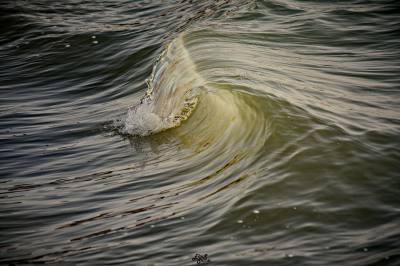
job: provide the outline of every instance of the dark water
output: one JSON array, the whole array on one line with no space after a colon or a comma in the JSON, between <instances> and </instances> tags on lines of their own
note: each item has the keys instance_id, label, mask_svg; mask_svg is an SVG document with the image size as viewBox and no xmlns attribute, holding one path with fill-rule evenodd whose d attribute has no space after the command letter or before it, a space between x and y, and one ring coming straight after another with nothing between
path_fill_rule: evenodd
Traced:
<instances>
[{"instance_id":1,"label":"dark water","mask_svg":"<svg viewBox=\"0 0 400 266\"><path fill-rule=\"evenodd\" d=\"M197 265L192 259L196 254L207 255L214 265L400 265L400 14L398 1L110 1L6 1L0 2L0 174L0 264L5 265Z\"/></svg>"}]
</instances>

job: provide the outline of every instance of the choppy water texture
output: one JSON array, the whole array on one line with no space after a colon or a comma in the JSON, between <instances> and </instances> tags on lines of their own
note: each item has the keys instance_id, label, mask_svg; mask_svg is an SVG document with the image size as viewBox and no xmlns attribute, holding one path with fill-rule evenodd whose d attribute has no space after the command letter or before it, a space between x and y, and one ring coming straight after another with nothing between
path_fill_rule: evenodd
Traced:
<instances>
[{"instance_id":1,"label":"choppy water texture","mask_svg":"<svg viewBox=\"0 0 400 266\"><path fill-rule=\"evenodd\" d=\"M214 265L400 265L400 16L398 1L290 1L286 0L224 1L6 1L0 2L0 102L0 212L0 264L109 265L195 265L194 254L207 254Z\"/></svg>"}]
</instances>

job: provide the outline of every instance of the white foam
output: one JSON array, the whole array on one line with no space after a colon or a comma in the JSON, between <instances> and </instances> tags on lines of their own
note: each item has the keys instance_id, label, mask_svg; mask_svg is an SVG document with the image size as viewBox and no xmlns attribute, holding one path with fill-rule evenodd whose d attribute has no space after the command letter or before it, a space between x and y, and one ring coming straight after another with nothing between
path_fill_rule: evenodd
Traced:
<instances>
[{"instance_id":1,"label":"white foam","mask_svg":"<svg viewBox=\"0 0 400 266\"><path fill-rule=\"evenodd\" d=\"M139 105L138 105L129 109L127 115L125 122L124 133L132 135L137 135L144 136L149 135L153 133L159 132L163 128L164 124L162 119L155 113L151 112L151 108L149 104L144 103Z\"/></svg>"}]
</instances>

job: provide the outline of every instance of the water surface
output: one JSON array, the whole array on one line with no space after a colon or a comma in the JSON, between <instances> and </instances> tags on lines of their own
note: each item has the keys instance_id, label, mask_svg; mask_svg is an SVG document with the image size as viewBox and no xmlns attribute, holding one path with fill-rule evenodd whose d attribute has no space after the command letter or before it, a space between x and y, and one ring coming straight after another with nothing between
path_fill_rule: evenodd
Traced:
<instances>
[{"instance_id":1,"label":"water surface","mask_svg":"<svg viewBox=\"0 0 400 266\"><path fill-rule=\"evenodd\" d=\"M1 33L0 38L0 174L0 263L7 265L53 264L60 265L195 265L194 254L207 254L213 265L400 265L400 27L397 1L288 1L284 0L256 1L108 1L97 2L69 0L61 3L46 1L5 1L0 4Z\"/></svg>"}]
</instances>

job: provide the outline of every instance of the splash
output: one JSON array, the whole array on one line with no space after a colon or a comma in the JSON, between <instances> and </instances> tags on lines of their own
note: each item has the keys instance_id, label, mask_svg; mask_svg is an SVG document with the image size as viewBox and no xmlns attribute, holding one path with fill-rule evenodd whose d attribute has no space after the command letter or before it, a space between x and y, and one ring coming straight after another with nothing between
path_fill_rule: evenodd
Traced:
<instances>
[{"instance_id":1,"label":"splash","mask_svg":"<svg viewBox=\"0 0 400 266\"><path fill-rule=\"evenodd\" d=\"M157 133L178 126L189 117L197 105L199 93L201 89L205 84L205 80L196 72L196 68L187 51L183 43L183 36L181 35L170 43L158 59L153 69L151 76L147 81L148 87L146 94L138 105L131 107L128 111L123 129L123 133L132 135L145 136Z\"/></svg>"}]
</instances>

